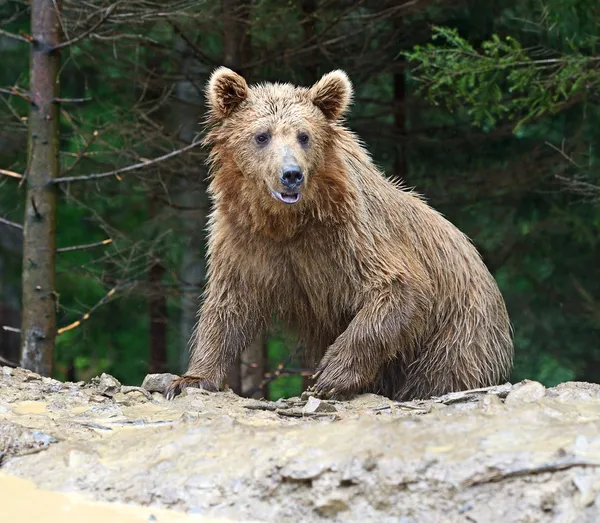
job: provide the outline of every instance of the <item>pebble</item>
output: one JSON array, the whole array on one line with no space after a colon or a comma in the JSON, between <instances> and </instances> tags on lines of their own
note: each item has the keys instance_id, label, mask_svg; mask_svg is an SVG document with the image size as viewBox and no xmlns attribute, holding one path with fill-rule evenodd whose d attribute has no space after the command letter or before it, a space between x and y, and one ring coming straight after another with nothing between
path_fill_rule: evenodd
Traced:
<instances>
[{"instance_id":1,"label":"pebble","mask_svg":"<svg viewBox=\"0 0 600 523\"><path fill-rule=\"evenodd\" d=\"M162 373L160 374L149 374L145 377L141 386L143 388L150 392L155 392L164 393L167 387L172 381L179 376L173 374L167 373Z\"/></svg>"}]
</instances>

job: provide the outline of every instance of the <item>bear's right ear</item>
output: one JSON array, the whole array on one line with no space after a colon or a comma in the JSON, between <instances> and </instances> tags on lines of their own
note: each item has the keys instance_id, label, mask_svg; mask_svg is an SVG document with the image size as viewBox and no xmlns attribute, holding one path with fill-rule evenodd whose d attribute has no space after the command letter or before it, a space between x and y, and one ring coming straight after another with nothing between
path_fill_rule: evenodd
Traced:
<instances>
[{"instance_id":1,"label":"bear's right ear","mask_svg":"<svg viewBox=\"0 0 600 523\"><path fill-rule=\"evenodd\" d=\"M244 78L230 69L224 67L220 67L212 73L206 89L208 104L213 114L217 119L221 119L230 115L248 96L248 86Z\"/></svg>"},{"instance_id":2,"label":"bear's right ear","mask_svg":"<svg viewBox=\"0 0 600 523\"><path fill-rule=\"evenodd\" d=\"M316 83L309 89L309 95L312 101L324 114L330 120L336 120L345 113L351 103L353 94L353 87L348 77L344 71L340 70L336 70L326 74Z\"/></svg>"}]
</instances>

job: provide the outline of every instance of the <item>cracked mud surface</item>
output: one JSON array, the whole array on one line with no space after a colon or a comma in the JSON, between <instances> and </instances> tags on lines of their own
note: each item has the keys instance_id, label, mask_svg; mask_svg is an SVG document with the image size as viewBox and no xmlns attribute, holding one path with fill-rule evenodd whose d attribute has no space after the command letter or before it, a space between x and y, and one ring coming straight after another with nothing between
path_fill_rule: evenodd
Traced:
<instances>
[{"instance_id":1,"label":"cracked mud surface","mask_svg":"<svg viewBox=\"0 0 600 523\"><path fill-rule=\"evenodd\" d=\"M376 395L364 395L347 402L322 401L310 396L275 402L242 399L231 393L209 393L193 388L169 403L159 393L122 385L108 375L88 383L66 384L21 370L0 367L0 492L10 520L35 521L31 511L44 506L44 521L264 521L491 522L600 521L600 385L572 382L548 390L535 381L503 386L487 391L453 394L435 400L400 404Z\"/></svg>"}]
</instances>

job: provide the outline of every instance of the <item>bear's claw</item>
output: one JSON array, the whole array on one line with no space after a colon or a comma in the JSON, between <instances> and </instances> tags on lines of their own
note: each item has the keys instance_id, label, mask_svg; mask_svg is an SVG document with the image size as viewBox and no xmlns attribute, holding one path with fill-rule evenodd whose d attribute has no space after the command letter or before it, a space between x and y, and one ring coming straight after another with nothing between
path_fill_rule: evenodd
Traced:
<instances>
[{"instance_id":1,"label":"bear's claw","mask_svg":"<svg viewBox=\"0 0 600 523\"><path fill-rule=\"evenodd\" d=\"M182 393L185 388L191 387L200 388L210 392L218 392L218 387L211 381L203 378L199 378L188 376L184 376L175 379L168 385L164 393L165 398L168 400L172 400L177 396Z\"/></svg>"}]
</instances>

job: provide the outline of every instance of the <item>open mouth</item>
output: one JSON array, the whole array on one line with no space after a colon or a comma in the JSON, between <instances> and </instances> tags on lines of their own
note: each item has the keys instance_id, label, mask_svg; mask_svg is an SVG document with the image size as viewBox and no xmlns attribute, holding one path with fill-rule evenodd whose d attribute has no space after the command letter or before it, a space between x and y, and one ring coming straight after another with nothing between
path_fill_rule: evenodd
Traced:
<instances>
[{"instance_id":1,"label":"open mouth","mask_svg":"<svg viewBox=\"0 0 600 523\"><path fill-rule=\"evenodd\" d=\"M271 191L272 196L278 200L286 204L295 204L300 200L301 196L299 193L290 193Z\"/></svg>"}]
</instances>

